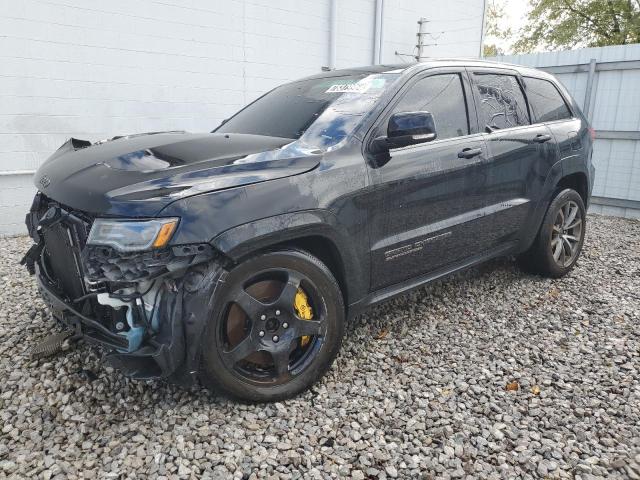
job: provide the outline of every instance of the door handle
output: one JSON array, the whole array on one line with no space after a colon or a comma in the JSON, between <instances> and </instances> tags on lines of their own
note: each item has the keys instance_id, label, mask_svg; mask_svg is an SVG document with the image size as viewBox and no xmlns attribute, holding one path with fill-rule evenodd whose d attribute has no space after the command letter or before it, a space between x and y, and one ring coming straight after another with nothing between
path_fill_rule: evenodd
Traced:
<instances>
[{"instance_id":1,"label":"door handle","mask_svg":"<svg viewBox=\"0 0 640 480\"><path fill-rule=\"evenodd\" d=\"M551 135L547 134L539 134L534 137L533 141L537 143L543 143L548 141L551 140Z\"/></svg>"},{"instance_id":2,"label":"door handle","mask_svg":"<svg viewBox=\"0 0 640 480\"><path fill-rule=\"evenodd\" d=\"M479 155L483 152L481 148L471 148L467 147L462 150L462 151L458 152L458 158L466 158L468 159Z\"/></svg>"}]
</instances>

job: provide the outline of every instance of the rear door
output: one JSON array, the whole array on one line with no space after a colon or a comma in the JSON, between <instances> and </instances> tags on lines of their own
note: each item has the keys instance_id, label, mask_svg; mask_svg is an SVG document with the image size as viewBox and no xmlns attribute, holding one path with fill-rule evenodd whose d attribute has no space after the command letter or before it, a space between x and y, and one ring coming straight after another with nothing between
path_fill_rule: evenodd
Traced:
<instances>
[{"instance_id":1,"label":"rear door","mask_svg":"<svg viewBox=\"0 0 640 480\"><path fill-rule=\"evenodd\" d=\"M531 108L531 114L535 123L543 123L550 129L558 143L560 158L578 157L589 143L587 129L580 130L583 126L581 119L574 115L558 89L550 80L525 76L523 80L526 94Z\"/></svg>"},{"instance_id":2,"label":"rear door","mask_svg":"<svg viewBox=\"0 0 640 480\"><path fill-rule=\"evenodd\" d=\"M395 112L428 111L433 114L436 126L437 139L431 142L391 150L385 162L368 164L373 190L368 200L372 266L371 287L375 290L427 273L484 250L485 238L477 233L485 220L481 212L486 202L485 196L487 153L483 136L477 130L470 89L464 68L430 70L412 79L399 95L399 100L392 102L369 134L369 139L386 134L387 119Z\"/></svg>"},{"instance_id":3,"label":"rear door","mask_svg":"<svg viewBox=\"0 0 640 480\"><path fill-rule=\"evenodd\" d=\"M489 242L494 246L516 242L520 237L529 217L534 211L550 168L558 159L558 149L556 141L548 127L542 124L532 124L530 109L523 92L522 80L517 72L509 69L481 68L468 68L478 116L478 123L487 144L490 165L487 171L487 210L492 219Z\"/></svg>"}]
</instances>

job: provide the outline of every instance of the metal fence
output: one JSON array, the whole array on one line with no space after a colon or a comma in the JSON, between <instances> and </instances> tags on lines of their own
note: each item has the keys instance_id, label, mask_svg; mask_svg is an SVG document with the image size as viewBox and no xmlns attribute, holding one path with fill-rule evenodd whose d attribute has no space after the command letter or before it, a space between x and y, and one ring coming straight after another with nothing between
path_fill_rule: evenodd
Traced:
<instances>
[{"instance_id":1,"label":"metal fence","mask_svg":"<svg viewBox=\"0 0 640 480\"><path fill-rule=\"evenodd\" d=\"M596 141L594 147L594 163L597 169L591 208L592 212L640 219L640 44L621 46L583 49L568 51L494 57L495 60L539 68L555 75L573 95L596 130Z\"/></svg>"}]
</instances>

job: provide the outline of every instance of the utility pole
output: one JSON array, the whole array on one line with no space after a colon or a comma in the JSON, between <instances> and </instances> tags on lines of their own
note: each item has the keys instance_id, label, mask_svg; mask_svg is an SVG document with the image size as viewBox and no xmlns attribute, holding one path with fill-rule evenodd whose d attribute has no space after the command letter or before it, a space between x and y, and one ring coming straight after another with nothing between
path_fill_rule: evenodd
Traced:
<instances>
[{"instance_id":1,"label":"utility pole","mask_svg":"<svg viewBox=\"0 0 640 480\"><path fill-rule=\"evenodd\" d=\"M485 31L485 27L487 8L487 0L484 0L483 2L482 25L481 27L480 44L479 58L484 58L484 47Z\"/></svg>"},{"instance_id":2,"label":"utility pole","mask_svg":"<svg viewBox=\"0 0 640 480\"><path fill-rule=\"evenodd\" d=\"M426 18L422 17L418 20L418 32L416 36L416 45L414 51L416 53L403 53L396 51L395 54L401 57L413 57L418 63L423 59L424 47L438 45L435 43L424 43L424 38L428 36L432 37L437 43L437 40L441 35L445 33L444 31L440 32L430 32L426 31L426 24L430 22Z\"/></svg>"},{"instance_id":3,"label":"utility pole","mask_svg":"<svg viewBox=\"0 0 640 480\"><path fill-rule=\"evenodd\" d=\"M423 43L423 39L426 33L424 31L424 27L428 21L426 18L422 17L417 22L419 26L417 36L417 54L415 57L416 61L420 62L422 57L423 49L424 45Z\"/></svg>"}]
</instances>

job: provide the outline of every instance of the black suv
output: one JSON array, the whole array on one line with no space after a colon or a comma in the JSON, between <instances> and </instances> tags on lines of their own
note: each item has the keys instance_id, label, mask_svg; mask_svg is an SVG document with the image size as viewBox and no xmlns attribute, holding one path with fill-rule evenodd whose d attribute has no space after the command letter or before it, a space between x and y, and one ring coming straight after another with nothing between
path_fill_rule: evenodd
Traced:
<instances>
[{"instance_id":1,"label":"black suv","mask_svg":"<svg viewBox=\"0 0 640 480\"><path fill-rule=\"evenodd\" d=\"M376 66L324 73L275 88L227 120L211 133L160 132L119 137L95 143L71 138L42 165L34 179L39 190L26 221L34 244L22 261L36 277L44 299L69 335L107 346L106 361L134 378L162 377L187 385L199 378L206 385L245 400L266 401L287 398L307 388L329 368L339 350L346 320L373 304L440 277L497 256L516 254L526 268L555 278L565 274L576 264L585 236L585 211L593 185L592 146L593 132L575 102L552 76L534 69L481 61L440 59L412 65Z\"/></svg>"}]
</instances>

